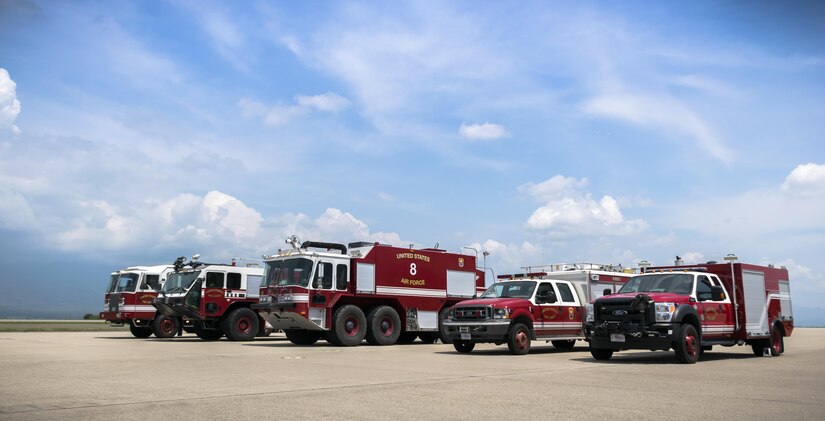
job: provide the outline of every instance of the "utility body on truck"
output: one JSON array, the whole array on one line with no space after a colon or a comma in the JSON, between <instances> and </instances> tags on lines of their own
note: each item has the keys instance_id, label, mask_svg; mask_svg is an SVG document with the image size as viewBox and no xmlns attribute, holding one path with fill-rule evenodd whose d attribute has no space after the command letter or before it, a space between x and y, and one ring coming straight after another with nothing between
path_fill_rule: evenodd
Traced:
<instances>
[{"instance_id":1,"label":"utility body on truck","mask_svg":"<svg viewBox=\"0 0 825 421\"><path fill-rule=\"evenodd\" d=\"M477 343L507 344L511 354L522 355L529 352L532 340L544 340L561 349L572 349L576 341L585 339L583 323L586 305L593 298L600 296L605 289L615 291L632 275L614 266L586 263L558 264L545 266L550 271L498 276L499 281L492 285L477 299L461 302L451 308L444 323L447 335L458 352L465 353L471 352Z\"/></svg>"},{"instance_id":2,"label":"utility body on truck","mask_svg":"<svg viewBox=\"0 0 825 421\"><path fill-rule=\"evenodd\" d=\"M437 338L446 339L441 333L440 321L452 304L474 297L484 289L484 272L476 269L476 257L448 252L437 248L413 249L368 242L355 242L348 245L309 241L301 243L295 235L286 240L292 247L265 259L265 279L268 293L254 309L277 330L283 330L290 341L300 345L310 345L322 339L339 346L354 346L366 339L370 344L387 345L397 343L410 343L417 338L432 344Z\"/></svg>"},{"instance_id":3,"label":"utility body on truck","mask_svg":"<svg viewBox=\"0 0 825 421\"><path fill-rule=\"evenodd\" d=\"M794 326L792 313L788 272L785 268L739 263L734 255L727 255L725 263L710 262L701 264L650 267L628 281L618 293L597 299L589 310L587 328L592 356L599 360L609 360L614 352L629 349L674 350L678 361L682 363L695 363L704 351L711 350L713 346L749 345L757 356L767 355L778 356L784 352L784 337L791 335Z\"/></svg>"},{"instance_id":4,"label":"utility body on truck","mask_svg":"<svg viewBox=\"0 0 825 421\"><path fill-rule=\"evenodd\" d=\"M193 332L202 340L218 340L225 334L230 341L247 341L266 334L265 324L250 306L258 302L260 285L263 278L263 267L240 267L232 265L206 263L197 261L197 256L186 264L183 257L176 259L173 272L169 274L160 294L153 302L159 313L172 317L181 319L186 323L191 323Z\"/></svg>"},{"instance_id":5,"label":"utility body on truck","mask_svg":"<svg viewBox=\"0 0 825 421\"><path fill-rule=\"evenodd\" d=\"M152 303L157 296L159 290L164 283L168 274L174 271L174 267L170 265L158 265L154 266L135 266L111 273L109 286L104 299L104 310L99 314L99 318L117 326L128 324L132 335L138 338L146 338L154 334L158 337L166 337L175 334L175 325L172 318L157 313Z\"/></svg>"}]
</instances>

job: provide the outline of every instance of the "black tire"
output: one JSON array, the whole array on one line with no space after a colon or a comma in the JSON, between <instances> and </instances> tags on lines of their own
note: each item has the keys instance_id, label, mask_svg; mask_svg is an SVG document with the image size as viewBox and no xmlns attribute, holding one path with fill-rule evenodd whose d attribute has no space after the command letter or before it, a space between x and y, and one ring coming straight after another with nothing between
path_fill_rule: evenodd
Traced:
<instances>
[{"instance_id":1,"label":"black tire","mask_svg":"<svg viewBox=\"0 0 825 421\"><path fill-rule=\"evenodd\" d=\"M284 331L285 335L290 342L297 345L301 345L305 346L314 344L321 338L322 332L318 331L312 331L297 329L289 329Z\"/></svg>"},{"instance_id":2,"label":"black tire","mask_svg":"<svg viewBox=\"0 0 825 421\"><path fill-rule=\"evenodd\" d=\"M447 316L450 308L443 308L439 313L438 321L439 331L438 339L440 339L442 343L447 344L453 343L448 333L447 327L443 325L443 321Z\"/></svg>"},{"instance_id":3,"label":"black tire","mask_svg":"<svg viewBox=\"0 0 825 421\"><path fill-rule=\"evenodd\" d=\"M203 340L207 341L211 341L218 340L223 336L223 332L219 329L208 329L204 328L200 322L196 322L194 327L196 336Z\"/></svg>"},{"instance_id":4,"label":"black tire","mask_svg":"<svg viewBox=\"0 0 825 421\"><path fill-rule=\"evenodd\" d=\"M610 359L615 351L608 349L592 348L592 344L589 349L594 359L601 361L606 361Z\"/></svg>"},{"instance_id":5,"label":"black tire","mask_svg":"<svg viewBox=\"0 0 825 421\"><path fill-rule=\"evenodd\" d=\"M360 308L353 305L343 305L334 312L332 319L333 326L330 335L333 343L340 346L355 346L360 344L363 340L367 332L366 325L366 318Z\"/></svg>"},{"instance_id":6,"label":"black tire","mask_svg":"<svg viewBox=\"0 0 825 421\"><path fill-rule=\"evenodd\" d=\"M470 341L462 341L458 340L460 341L455 341L454 340L453 345L456 351L460 353L469 353L474 349L475 345L475 343Z\"/></svg>"},{"instance_id":7,"label":"black tire","mask_svg":"<svg viewBox=\"0 0 825 421\"><path fill-rule=\"evenodd\" d=\"M423 343L428 344L432 344L436 342L437 341L439 337L439 333L437 332L420 332L419 334L418 332L418 337Z\"/></svg>"},{"instance_id":8,"label":"black tire","mask_svg":"<svg viewBox=\"0 0 825 421\"><path fill-rule=\"evenodd\" d=\"M258 332L259 326L259 316L249 308L241 307L234 310L222 320L222 328L228 339L232 341L249 341L254 339Z\"/></svg>"},{"instance_id":9,"label":"black tire","mask_svg":"<svg viewBox=\"0 0 825 421\"><path fill-rule=\"evenodd\" d=\"M515 323L510 328L507 335L507 341L510 352L515 355L524 355L529 353L531 345L531 336L529 328L524 323Z\"/></svg>"},{"instance_id":10,"label":"black tire","mask_svg":"<svg viewBox=\"0 0 825 421\"><path fill-rule=\"evenodd\" d=\"M395 344L398 339L401 332L401 322L397 313L392 307L386 306L378 306L371 311L367 317L367 331L366 336L367 342L373 345L390 345Z\"/></svg>"},{"instance_id":11,"label":"black tire","mask_svg":"<svg viewBox=\"0 0 825 421\"><path fill-rule=\"evenodd\" d=\"M570 350L574 348L575 346L576 340L551 340L552 345L556 348L558 349L565 350Z\"/></svg>"},{"instance_id":12,"label":"black tire","mask_svg":"<svg viewBox=\"0 0 825 421\"><path fill-rule=\"evenodd\" d=\"M771 356L780 356L784 351L784 340L782 331L780 327L775 324L771 331L770 350Z\"/></svg>"},{"instance_id":13,"label":"black tire","mask_svg":"<svg viewBox=\"0 0 825 421\"><path fill-rule=\"evenodd\" d=\"M752 351L754 355L755 356L760 357L764 355L764 349L768 347L768 344L764 341L760 340L755 342L751 343Z\"/></svg>"},{"instance_id":14,"label":"black tire","mask_svg":"<svg viewBox=\"0 0 825 421\"><path fill-rule=\"evenodd\" d=\"M178 326L175 319L170 316L161 314L157 314L155 318L152 323L152 330L156 337L161 338L170 338L175 336L178 330Z\"/></svg>"},{"instance_id":15,"label":"black tire","mask_svg":"<svg viewBox=\"0 0 825 421\"><path fill-rule=\"evenodd\" d=\"M414 342L417 337L417 333L415 332L401 332L396 342L398 344L410 344Z\"/></svg>"},{"instance_id":16,"label":"black tire","mask_svg":"<svg viewBox=\"0 0 825 421\"><path fill-rule=\"evenodd\" d=\"M131 334L136 338L140 338L142 339L150 337L153 333L152 328L147 326L136 326L132 323L129 324Z\"/></svg>"},{"instance_id":17,"label":"black tire","mask_svg":"<svg viewBox=\"0 0 825 421\"><path fill-rule=\"evenodd\" d=\"M268 337L272 333L272 329L268 327L267 328L267 323L262 319L259 316L259 326L258 331L256 335L256 337Z\"/></svg>"},{"instance_id":18,"label":"black tire","mask_svg":"<svg viewBox=\"0 0 825 421\"><path fill-rule=\"evenodd\" d=\"M674 350L678 361L683 364L693 364L697 362L701 353L701 338L693 325L685 323L681 326L678 339L674 344Z\"/></svg>"}]
</instances>

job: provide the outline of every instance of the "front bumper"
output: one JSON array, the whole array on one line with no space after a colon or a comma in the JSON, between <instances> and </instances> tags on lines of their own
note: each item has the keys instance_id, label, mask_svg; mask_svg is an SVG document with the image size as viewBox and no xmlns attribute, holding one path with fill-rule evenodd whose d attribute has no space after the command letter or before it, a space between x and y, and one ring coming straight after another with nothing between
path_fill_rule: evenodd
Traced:
<instances>
[{"instance_id":1,"label":"front bumper","mask_svg":"<svg viewBox=\"0 0 825 421\"><path fill-rule=\"evenodd\" d=\"M674 323L638 324L624 324L620 322L606 322L594 323L586 324L586 335L589 339L591 348L602 349L610 349L615 351L631 349L660 350L670 350L678 337L680 325Z\"/></svg>"},{"instance_id":2,"label":"front bumper","mask_svg":"<svg viewBox=\"0 0 825 421\"><path fill-rule=\"evenodd\" d=\"M325 330L297 312L295 304L291 303L260 303L251 305L252 309L257 311L259 315L271 325L274 330L284 330L293 329L319 331Z\"/></svg>"},{"instance_id":3,"label":"front bumper","mask_svg":"<svg viewBox=\"0 0 825 421\"><path fill-rule=\"evenodd\" d=\"M156 298L153 303L159 313L173 317L182 317L194 320L202 321L205 319L199 313L181 302L177 302L173 299Z\"/></svg>"},{"instance_id":4,"label":"front bumper","mask_svg":"<svg viewBox=\"0 0 825 421\"><path fill-rule=\"evenodd\" d=\"M500 343L506 341L506 337L510 324L510 319L492 319L480 321L458 321L450 319L446 319L442 323L449 338L455 341L487 342Z\"/></svg>"}]
</instances>

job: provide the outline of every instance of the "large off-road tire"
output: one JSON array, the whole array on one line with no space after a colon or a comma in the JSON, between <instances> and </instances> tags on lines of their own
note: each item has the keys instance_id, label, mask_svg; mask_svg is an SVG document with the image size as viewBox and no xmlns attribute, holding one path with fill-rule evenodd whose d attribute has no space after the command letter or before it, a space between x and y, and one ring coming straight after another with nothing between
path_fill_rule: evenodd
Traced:
<instances>
[{"instance_id":1,"label":"large off-road tire","mask_svg":"<svg viewBox=\"0 0 825 421\"><path fill-rule=\"evenodd\" d=\"M556 348L558 349L565 350L570 350L574 348L576 341L574 340L551 340L552 345Z\"/></svg>"},{"instance_id":2,"label":"large off-road tire","mask_svg":"<svg viewBox=\"0 0 825 421\"><path fill-rule=\"evenodd\" d=\"M396 342L398 344L410 344L414 342L417 337L417 332L401 332Z\"/></svg>"},{"instance_id":3,"label":"large off-road tire","mask_svg":"<svg viewBox=\"0 0 825 421\"><path fill-rule=\"evenodd\" d=\"M249 341L254 339L258 332L259 326L259 316L252 310L245 307L241 307L234 310L222 320L222 328L228 339L232 341Z\"/></svg>"},{"instance_id":4,"label":"large off-road tire","mask_svg":"<svg viewBox=\"0 0 825 421\"><path fill-rule=\"evenodd\" d=\"M601 361L605 361L609 360L612 356L614 351L610 349L592 348L592 344L589 349L594 359Z\"/></svg>"},{"instance_id":5,"label":"large off-road tire","mask_svg":"<svg viewBox=\"0 0 825 421\"><path fill-rule=\"evenodd\" d=\"M340 346L354 346L360 344L363 340L366 334L366 318L360 308L353 305L343 305L334 312L332 319L333 326L330 335L331 342Z\"/></svg>"},{"instance_id":6,"label":"large off-road tire","mask_svg":"<svg viewBox=\"0 0 825 421\"><path fill-rule=\"evenodd\" d=\"M701 341L700 336L693 325L686 323L681 326L678 339L674 344L674 349L677 360L681 363L686 364L692 364L697 362L701 353Z\"/></svg>"},{"instance_id":7,"label":"large off-road tire","mask_svg":"<svg viewBox=\"0 0 825 421\"><path fill-rule=\"evenodd\" d=\"M757 341L752 343L751 344L752 351L754 355L755 356L760 357L764 355L764 349L768 347L769 345L766 341L760 340Z\"/></svg>"},{"instance_id":8,"label":"large off-road tire","mask_svg":"<svg viewBox=\"0 0 825 421\"><path fill-rule=\"evenodd\" d=\"M463 341L457 340L453 342L453 345L456 351L460 353L467 353L471 352L474 348L475 347L475 343L470 341Z\"/></svg>"},{"instance_id":9,"label":"large off-road tire","mask_svg":"<svg viewBox=\"0 0 825 421\"><path fill-rule=\"evenodd\" d=\"M203 340L208 341L212 341L220 339L223 335L222 330L218 329L208 329L204 328L200 322L196 322L194 327L196 336Z\"/></svg>"},{"instance_id":10,"label":"large off-road tire","mask_svg":"<svg viewBox=\"0 0 825 421\"><path fill-rule=\"evenodd\" d=\"M170 316L161 314L157 314L155 318L152 323L152 330L156 337L161 338L170 338L175 336L178 330L178 326L175 319Z\"/></svg>"},{"instance_id":11,"label":"large off-road tire","mask_svg":"<svg viewBox=\"0 0 825 421\"><path fill-rule=\"evenodd\" d=\"M317 331L313 331L298 329L289 329L284 331L285 335L290 342L297 345L310 345L314 344L321 338L322 332Z\"/></svg>"},{"instance_id":12,"label":"large off-road tire","mask_svg":"<svg viewBox=\"0 0 825 421\"><path fill-rule=\"evenodd\" d=\"M438 339L440 334L437 332L419 332L418 337L423 343L427 344L431 344L435 343Z\"/></svg>"},{"instance_id":13,"label":"large off-road tire","mask_svg":"<svg viewBox=\"0 0 825 421\"><path fill-rule=\"evenodd\" d=\"M784 340L782 330L775 324L771 330L770 349L771 356L780 356L784 351Z\"/></svg>"},{"instance_id":14,"label":"large off-road tire","mask_svg":"<svg viewBox=\"0 0 825 421\"><path fill-rule=\"evenodd\" d=\"M530 352L531 343L530 330L524 323L515 323L510 328L507 335L507 341L510 352L515 355L524 355Z\"/></svg>"},{"instance_id":15,"label":"large off-road tire","mask_svg":"<svg viewBox=\"0 0 825 421\"><path fill-rule=\"evenodd\" d=\"M392 307L386 306L378 306L371 311L367 317L367 331L366 336L367 342L373 345L392 345L397 341L401 332L401 322L397 313Z\"/></svg>"},{"instance_id":16,"label":"large off-road tire","mask_svg":"<svg viewBox=\"0 0 825 421\"><path fill-rule=\"evenodd\" d=\"M130 331L133 336L137 338L141 338L141 339L150 337L153 333L152 328L147 326L136 326L132 323L128 326L130 327Z\"/></svg>"},{"instance_id":17,"label":"large off-road tire","mask_svg":"<svg viewBox=\"0 0 825 421\"><path fill-rule=\"evenodd\" d=\"M444 308L439 312L438 321L439 330L439 334L438 338L440 339L443 344L448 344L452 343L452 340L448 334L447 327L443 325L443 321L447 316L450 308Z\"/></svg>"}]
</instances>

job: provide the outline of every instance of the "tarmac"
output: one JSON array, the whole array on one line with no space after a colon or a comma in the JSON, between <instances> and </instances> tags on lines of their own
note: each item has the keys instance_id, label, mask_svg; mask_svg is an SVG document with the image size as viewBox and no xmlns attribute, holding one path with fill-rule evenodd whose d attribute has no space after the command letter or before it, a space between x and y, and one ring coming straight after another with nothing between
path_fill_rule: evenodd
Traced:
<instances>
[{"instance_id":1,"label":"tarmac","mask_svg":"<svg viewBox=\"0 0 825 421\"><path fill-rule=\"evenodd\" d=\"M278 334L249 342L203 341L189 334L173 339L135 339L127 332L0 332L0 420L58 419L77 420L214 419L263 419L286 420L317 419L399 420L540 419L753 419L825 420L825 329L797 329L785 341L786 352L780 357L754 357L749 346L716 347L695 365L677 364L673 352L625 351L602 363L592 359L583 341L572 351L560 351L543 342L535 342L528 356L509 355L506 346L480 345L470 354L458 354L451 345L415 343L411 345L336 347L322 341L312 346L295 346Z\"/></svg>"}]
</instances>

